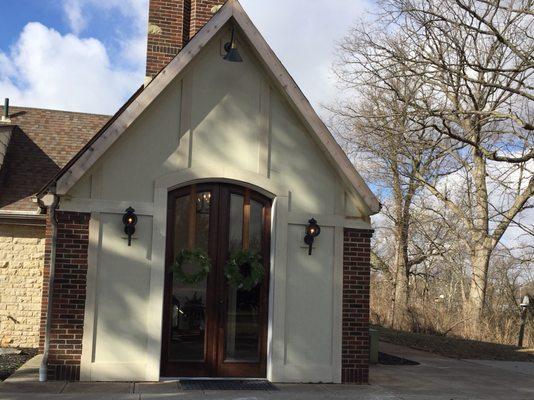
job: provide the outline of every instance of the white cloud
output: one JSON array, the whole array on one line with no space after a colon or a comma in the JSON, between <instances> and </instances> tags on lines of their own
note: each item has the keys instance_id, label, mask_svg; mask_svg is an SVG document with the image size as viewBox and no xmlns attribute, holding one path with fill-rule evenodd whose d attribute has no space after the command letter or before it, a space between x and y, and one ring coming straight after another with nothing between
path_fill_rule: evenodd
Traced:
<instances>
[{"instance_id":1,"label":"white cloud","mask_svg":"<svg viewBox=\"0 0 534 400\"><path fill-rule=\"evenodd\" d=\"M6 55L0 52L0 78L9 76L14 74L15 73L15 69L12 62L10 60Z\"/></svg>"},{"instance_id":2,"label":"white cloud","mask_svg":"<svg viewBox=\"0 0 534 400\"><path fill-rule=\"evenodd\" d=\"M64 14L71 31L71 35L61 35L55 30L40 24L29 24L20 35L13 49L0 52L0 97L7 95L13 98L13 104L64 108L72 110L113 113L128 96L143 82L145 58L148 0L61 0ZM330 68L333 60L334 42L344 35L355 20L363 15L364 10L372 6L371 0L272 0L268 3L251 0L241 0L243 6L316 108L320 110L320 104L330 103L335 98L335 81L331 75ZM120 16L120 23L105 28L110 32L105 44L94 39L84 38L99 18L112 21L114 15Z\"/></svg>"},{"instance_id":3,"label":"white cloud","mask_svg":"<svg viewBox=\"0 0 534 400\"><path fill-rule=\"evenodd\" d=\"M63 8L71 29L74 33L78 34L88 27L90 20L89 11L93 11L94 16L98 18L99 12L106 11L117 11L126 17L131 18L132 23L128 26L138 30L142 29L144 35L146 28L146 21L148 13L148 0L63 0Z\"/></svg>"},{"instance_id":4,"label":"white cloud","mask_svg":"<svg viewBox=\"0 0 534 400\"><path fill-rule=\"evenodd\" d=\"M143 69L146 53L147 20L148 18L148 0L63 0L63 9L73 33L79 36L94 21L101 17L105 12L109 15L118 14L127 20L127 24L121 23L107 27L111 35L113 35L118 43L120 54L116 58L139 69Z\"/></svg>"},{"instance_id":5,"label":"white cloud","mask_svg":"<svg viewBox=\"0 0 534 400\"><path fill-rule=\"evenodd\" d=\"M87 22L82 12L81 2L76 0L64 0L64 10L70 26L71 30L77 35L84 30L87 26Z\"/></svg>"},{"instance_id":6,"label":"white cloud","mask_svg":"<svg viewBox=\"0 0 534 400\"><path fill-rule=\"evenodd\" d=\"M148 9L148 0L62 0L63 11L72 33L64 35L40 23L33 22L26 25L13 47L8 51L0 52L0 97L10 97L13 105L19 105L111 114L115 112L143 81L146 49L146 32ZM130 22L109 26L111 48L106 49L102 42L93 38L82 38L83 34L97 18L101 18L105 12L109 20L113 21L115 13Z\"/></svg>"},{"instance_id":7,"label":"white cloud","mask_svg":"<svg viewBox=\"0 0 534 400\"><path fill-rule=\"evenodd\" d=\"M71 34L63 35L39 23L29 23L24 29L8 57L0 52L0 71L9 72L0 79L0 94L12 98L12 104L71 110L82 110L88 112L110 113L117 109L125 98L140 84L138 75L131 71L112 68L105 47L96 39L81 39Z\"/></svg>"}]
</instances>

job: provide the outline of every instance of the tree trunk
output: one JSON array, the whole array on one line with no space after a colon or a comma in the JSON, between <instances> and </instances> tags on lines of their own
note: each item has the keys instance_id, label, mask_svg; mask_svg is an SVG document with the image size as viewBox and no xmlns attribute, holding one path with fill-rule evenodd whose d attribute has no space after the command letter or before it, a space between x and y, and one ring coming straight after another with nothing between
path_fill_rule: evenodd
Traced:
<instances>
[{"instance_id":1,"label":"tree trunk","mask_svg":"<svg viewBox=\"0 0 534 400\"><path fill-rule=\"evenodd\" d=\"M471 266L472 270L467 315L470 325L474 330L474 334L478 333L480 324L482 318L485 301L489 263L489 259L492 251L489 234L488 193L486 179L487 174L486 167L486 161L478 149L474 149L473 154L474 165L473 170L474 196L475 203L473 209L474 214L473 227L471 234L472 245Z\"/></svg>"},{"instance_id":2,"label":"tree trunk","mask_svg":"<svg viewBox=\"0 0 534 400\"><path fill-rule=\"evenodd\" d=\"M415 181L413 177L410 180L407 192L403 194L401 182L401 176L398 165L395 158L392 171L393 179L393 186L395 205L395 237L396 241L395 256L395 289L393 306L391 324L394 329L404 329L409 328L409 316L408 312L409 302L409 274L410 270L408 254L408 247L411 211L412 200L416 189Z\"/></svg>"},{"instance_id":3,"label":"tree trunk","mask_svg":"<svg viewBox=\"0 0 534 400\"><path fill-rule=\"evenodd\" d=\"M392 327L395 329L405 329L409 327L409 316L408 312L409 300L409 287L408 262L408 257L407 250L408 246L407 229L403 224L397 227L397 241L395 263L395 283L394 304L392 316Z\"/></svg>"},{"instance_id":4,"label":"tree trunk","mask_svg":"<svg viewBox=\"0 0 534 400\"><path fill-rule=\"evenodd\" d=\"M409 315L408 311L409 299L409 281L404 268L401 264L398 269L396 280L394 309L393 316L394 318L392 322L393 328L401 330L409 328Z\"/></svg>"},{"instance_id":5,"label":"tree trunk","mask_svg":"<svg viewBox=\"0 0 534 400\"><path fill-rule=\"evenodd\" d=\"M491 254L491 249L486 246L482 246L475 250L471 258L472 271L467 312L468 312L469 324L474 330L472 333L477 334L479 329L483 314L486 297L486 292L489 266L489 262Z\"/></svg>"}]
</instances>

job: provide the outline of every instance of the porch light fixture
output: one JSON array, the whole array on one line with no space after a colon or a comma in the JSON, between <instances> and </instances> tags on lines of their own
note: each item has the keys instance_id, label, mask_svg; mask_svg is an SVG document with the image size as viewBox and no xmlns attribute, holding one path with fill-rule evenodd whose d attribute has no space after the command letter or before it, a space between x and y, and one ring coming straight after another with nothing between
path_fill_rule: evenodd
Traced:
<instances>
[{"instance_id":1,"label":"porch light fixture","mask_svg":"<svg viewBox=\"0 0 534 400\"><path fill-rule=\"evenodd\" d=\"M226 61L233 62L243 62L243 60L237 48L237 45L235 35L235 28L232 29L231 41L225 44L224 48L227 54L222 58Z\"/></svg>"},{"instance_id":2,"label":"porch light fixture","mask_svg":"<svg viewBox=\"0 0 534 400\"><path fill-rule=\"evenodd\" d=\"M137 215L135 214L135 210L131 207L129 207L125 212L125 213L122 220L124 225L124 231L128 237L128 246L131 246L132 235L135 233L135 227L137 223L138 219Z\"/></svg>"},{"instance_id":3,"label":"porch light fixture","mask_svg":"<svg viewBox=\"0 0 534 400\"><path fill-rule=\"evenodd\" d=\"M315 238L320 235L321 229L319 225L318 225L316 220L313 218L308 221L308 225L306 228L306 236L305 234L304 242L309 246L309 250L308 255L312 255L312 246Z\"/></svg>"}]
</instances>

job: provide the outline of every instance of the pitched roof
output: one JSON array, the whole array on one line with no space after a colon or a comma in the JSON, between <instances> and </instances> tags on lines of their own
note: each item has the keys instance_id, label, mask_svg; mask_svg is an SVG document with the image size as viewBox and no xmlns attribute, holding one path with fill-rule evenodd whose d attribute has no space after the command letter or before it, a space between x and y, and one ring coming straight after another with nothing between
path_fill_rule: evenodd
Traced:
<instances>
[{"instance_id":1,"label":"pitched roof","mask_svg":"<svg viewBox=\"0 0 534 400\"><path fill-rule=\"evenodd\" d=\"M380 203L364 181L298 86L259 32L237 0L229 0L213 17L188 43L172 61L143 89L136 93L133 97L93 139L67 166L60 171L50 184L56 183L58 195L65 194L104 153L169 84L194 58L217 33L231 20L236 25L241 35L246 38L269 74L307 127L345 181L361 198L371 214L378 213L381 207ZM40 193L44 193L46 186Z\"/></svg>"},{"instance_id":2,"label":"pitched roof","mask_svg":"<svg viewBox=\"0 0 534 400\"><path fill-rule=\"evenodd\" d=\"M0 182L0 213L21 213L36 212L38 207L32 200L32 196L36 195L39 191L95 134L109 119L110 116L53 110L22 107L10 107L10 125L12 129L12 134L7 150L7 154L1 169L3 178Z\"/></svg>"}]
</instances>

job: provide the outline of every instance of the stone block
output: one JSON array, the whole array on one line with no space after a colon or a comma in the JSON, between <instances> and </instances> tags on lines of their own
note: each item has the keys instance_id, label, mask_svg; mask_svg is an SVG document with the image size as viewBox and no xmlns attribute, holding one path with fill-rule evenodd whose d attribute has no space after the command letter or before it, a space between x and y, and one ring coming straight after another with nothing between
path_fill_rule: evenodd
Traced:
<instances>
[{"instance_id":1,"label":"stone block","mask_svg":"<svg viewBox=\"0 0 534 400\"><path fill-rule=\"evenodd\" d=\"M44 264L44 227L32 227L0 225L0 342L5 346L38 347L41 303L42 295L42 279Z\"/></svg>"}]
</instances>

